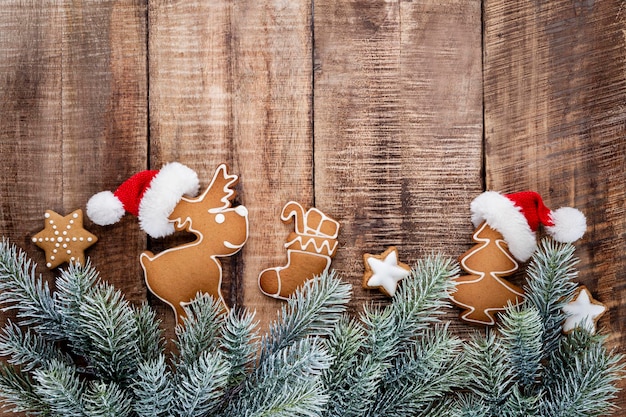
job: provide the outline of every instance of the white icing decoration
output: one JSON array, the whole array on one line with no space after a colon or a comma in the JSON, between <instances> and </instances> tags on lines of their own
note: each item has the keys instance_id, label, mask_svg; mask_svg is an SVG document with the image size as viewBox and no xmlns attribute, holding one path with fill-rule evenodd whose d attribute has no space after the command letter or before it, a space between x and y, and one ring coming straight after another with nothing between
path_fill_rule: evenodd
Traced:
<instances>
[{"instance_id":1,"label":"white icing decoration","mask_svg":"<svg viewBox=\"0 0 626 417\"><path fill-rule=\"evenodd\" d=\"M49 218L50 217L50 213L46 212L44 215L45 218Z\"/></svg>"},{"instance_id":2,"label":"white icing decoration","mask_svg":"<svg viewBox=\"0 0 626 417\"><path fill-rule=\"evenodd\" d=\"M408 276L411 272L399 266L396 251L391 251L386 257L381 260L373 257L368 258L367 261L373 273L366 284L370 287L383 287L390 296L394 296L399 281Z\"/></svg>"},{"instance_id":3,"label":"white icing decoration","mask_svg":"<svg viewBox=\"0 0 626 417\"><path fill-rule=\"evenodd\" d=\"M225 216L221 213L217 213L215 217L215 222L219 224L225 223L224 222L225 220Z\"/></svg>"},{"instance_id":4,"label":"white icing decoration","mask_svg":"<svg viewBox=\"0 0 626 417\"><path fill-rule=\"evenodd\" d=\"M591 333L595 333L595 320L599 318L606 310L606 306L592 303L588 290L586 288L582 288L577 297L568 304L563 307L563 312L568 316L563 325L563 329L566 333L578 327L582 327Z\"/></svg>"},{"instance_id":5,"label":"white icing decoration","mask_svg":"<svg viewBox=\"0 0 626 417\"><path fill-rule=\"evenodd\" d=\"M78 218L78 213L74 213L73 216L73 218L76 218L74 219Z\"/></svg>"},{"instance_id":6,"label":"white icing decoration","mask_svg":"<svg viewBox=\"0 0 626 417\"><path fill-rule=\"evenodd\" d=\"M52 267L52 264L48 262L46 265L49 269L50 268Z\"/></svg>"}]
</instances>

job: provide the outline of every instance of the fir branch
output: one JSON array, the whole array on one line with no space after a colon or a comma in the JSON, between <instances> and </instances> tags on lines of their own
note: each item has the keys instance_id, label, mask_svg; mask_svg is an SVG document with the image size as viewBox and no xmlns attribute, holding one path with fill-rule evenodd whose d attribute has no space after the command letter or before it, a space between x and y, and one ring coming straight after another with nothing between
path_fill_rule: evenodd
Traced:
<instances>
[{"instance_id":1,"label":"fir branch","mask_svg":"<svg viewBox=\"0 0 626 417\"><path fill-rule=\"evenodd\" d=\"M333 360L328 369L323 372L322 379L324 386L330 397L323 415L329 417L362 417L370 407L376 396L383 373L386 368L380 360L376 360L370 355L364 352L365 331L360 324L344 316L335 327L325 344Z\"/></svg>"},{"instance_id":2,"label":"fir branch","mask_svg":"<svg viewBox=\"0 0 626 417\"><path fill-rule=\"evenodd\" d=\"M592 335L584 329L575 329L572 333L562 339L558 350L553 353L547 366L545 379L546 391L545 399L542 403L541 415L547 417L592 416L608 415L616 410L611 401L616 398L617 389L614 384L624 376L623 364L623 355L607 352L603 345L604 337Z\"/></svg>"},{"instance_id":3,"label":"fir branch","mask_svg":"<svg viewBox=\"0 0 626 417\"><path fill-rule=\"evenodd\" d=\"M394 314L394 310L392 306L388 306L382 309L378 309L371 306L365 305L364 310L360 317L366 330L366 334L364 348L368 354L372 356L373 360L383 363L387 362L398 353L397 346L399 342L396 319Z\"/></svg>"},{"instance_id":4,"label":"fir branch","mask_svg":"<svg viewBox=\"0 0 626 417\"><path fill-rule=\"evenodd\" d=\"M82 353L86 358L90 367L101 377L108 381L123 383L134 377L140 358L137 342L138 331L133 310L120 292L107 284L99 284L94 287L92 291L84 295L84 302L80 307L77 320L78 327L88 340L89 350Z\"/></svg>"},{"instance_id":5,"label":"fir branch","mask_svg":"<svg viewBox=\"0 0 626 417\"><path fill-rule=\"evenodd\" d=\"M247 417L258 416L318 416L328 399L321 382L321 375L330 366L331 360L327 352L318 339L304 338L288 346L269 355L249 377L244 384L237 401L231 401L223 416L243 416Z\"/></svg>"},{"instance_id":6,"label":"fir branch","mask_svg":"<svg viewBox=\"0 0 626 417\"><path fill-rule=\"evenodd\" d=\"M0 408L7 412L22 412L26 411L40 415L50 415L50 407L35 393L33 383L26 374L14 368L3 363L0 363L0 396L2 400L0 403Z\"/></svg>"},{"instance_id":7,"label":"fir branch","mask_svg":"<svg viewBox=\"0 0 626 417\"><path fill-rule=\"evenodd\" d=\"M86 416L93 417L126 417L130 416L132 411L131 400L126 392L115 383L92 382L88 387L83 396L83 400L85 409Z\"/></svg>"},{"instance_id":8,"label":"fir branch","mask_svg":"<svg viewBox=\"0 0 626 417\"><path fill-rule=\"evenodd\" d=\"M258 350L259 342L257 327L259 322L254 322L254 313L239 311L233 308L226 316L222 323L220 330L220 348L230 368L230 372L228 380L228 387L234 387L244 380L248 369L252 366L255 359L255 355Z\"/></svg>"},{"instance_id":9,"label":"fir branch","mask_svg":"<svg viewBox=\"0 0 626 417\"><path fill-rule=\"evenodd\" d=\"M511 394L507 399L505 403L502 407L501 413L502 417L542 417L540 413L540 406L543 395L543 389L537 389L538 394L534 394L522 393L519 388L519 385L514 385L511 390Z\"/></svg>"},{"instance_id":10,"label":"fir branch","mask_svg":"<svg viewBox=\"0 0 626 417\"><path fill-rule=\"evenodd\" d=\"M134 311L134 315L136 323L137 333L137 344L141 358L141 362L150 362L159 359L165 347L165 341L163 337L163 331L160 327L160 320L157 319L155 311L146 303L143 303L140 308Z\"/></svg>"},{"instance_id":11,"label":"fir branch","mask_svg":"<svg viewBox=\"0 0 626 417\"><path fill-rule=\"evenodd\" d=\"M526 301L536 307L543 323L542 339L544 348L544 359L548 358L550 354L556 350L561 336L562 324L566 317L562 308L571 301L576 287L573 281L577 274L575 267L578 261L574 256L575 247L570 244L559 243L549 239L544 239L541 243L539 250L535 252L527 270L528 279L527 284L524 288Z\"/></svg>"},{"instance_id":12,"label":"fir branch","mask_svg":"<svg viewBox=\"0 0 626 417\"><path fill-rule=\"evenodd\" d=\"M6 356L8 363L21 367L22 371L27 372L41 366L50 360L57 360L69 364L72 362L71 358L60 350L56 344L29 330L24 331L16 325L9 321L5 326L0 336L0 356Z\"/></svg>"},{"instance_id":13,"label":"fir branch","mask_svg":"<svg viewBox=\"0 0 626 417\"><path fill-rule=\"evenodd\" d=\"M144 363L140 364L134 384L131 387L134 396L133 409L138 417L163 417L170 416L174 395L173 377L165 361L165 357L162 353L158 358Z\"/></svg>"},{"instance_id":14,"label":"fir branch","mask_svg":"<svg viewBox=\"0 0 626 417\"><path fill-rule=\"evenodd\" d=\"M198 293L196 297L184 308L187 315L183 320L183 324L176 325L176 344L179 352L177 360L177 366L182 367L194 364L203 352L209 350L214 351L217 347L217 338L219 326L225 312L223 305L220 301L207 294Z\"/></svg>"},{"instance_id":15,"label":"fir branch","mask_svg":"<svg viewBox=\"0 0 626 417\"><path fill-rule=\"evenodd\" d=\"M174 392L175 398L173 411L175 415L183 417L199 417L204 415L216 408L220 404L220 400L224 393L227 384L230 371L228 364L224 359L221 354L202 351L193 363L187 364L182 371L177 376L177 388Z\"/></svg>"},{"instance_id":16,"label":"fir branch","mask_svg":"<svg viewBox=\"0 0 626 417\"><path fill-rule=\"evenodd\" d=\"M412 270L411 275L403 280L394 298L393 307L399 341L401 345L408 343L423 331L431 324L438 322L438 317L445 313L444 308L449 307L448 294L454 287L453 279L459 272L459 266L451 260L441 255L432 255L418 262Z\"/></svg>"},{"instance_id":17,"label":"fir branch","mask_svg":"<svg viewBox=\"0 0 626 417\"><path fill-rule=\"evenodd\" d=\"M62 317L56 309L55 302L47 282L43 280L41 276L35 276L35 266L23 251L10 243L4 237L0 243L0 305L3 311L17 309L18 324L22 326L32 326L40 332L53 340L59 340L63 335L57 331L62 327Z\"/></svg>"},{"instance_id":18,"label":"fir branch","mask_svg":"<svg viewBox=\"0 0 626 417\"><path fill-rule=\"evenodd\" d=\"M466 371L468 373L467 386L471 391L488 409L491 416L500 416L502 407L511 393L513 375L508 363L506 352L495 332L489 332L484 336L476 334L466 343L464 360L467 364Z\"/></svg>"},{"instance_id":19,"label":"fir branch","mask_svg":"<svg viewBox=\"0 0 626 417\"><path fill-rule=\"evenodd\" d=\"M52 415L56 416L71 417L85 417L85 412L84 405L82 401L82 396L85 391L84 383L80 380L75 368L61 362L55 361L50 361L45 368L39 368L33 371L33 376L36 383L34 387L34 391L49 408Z\"/></svg>"},{"instance_id":20,"label":"fir branch","mask_svg":"<svg viewBox=\"0 0 626 417\"><path fill-rule=\"evenodd\" d=\"M541 377L543 352L542 335L543 323L537 309L532 305L523 303L515 306L509 306L504 314L500 315L501 323L499 327L507 357L507 361L511 366L515 380L520 384L523 393L529 395L537 394L535 385Z\"/></svg>"},{"instance_id":21,"label":"fir branch","mask_svg":"<svg viewBox=\"0 0 626 417\"><path fill-rule=\"evenodd\" d=\"M453 402L453 404L450 408L445 410L449 413L444 416L455 417L491 417L489 407L479 397L465 393L461 393Z\"/></svg>"},{"instance_id":22,"label":"fir branch","mask_svg":"<svg viewBox=\"0 0 626 417\"><path fill-rule=\"evenodd\" d=\"M270 355L289 346L307 336L318 336L325 337L330 333L330 329L335 325L347 307L351 294L351 286L338 280L334 271L327 272L306 282L288 301L286 307L282 305L278 320L270 325L268 335L262 339L261 361L263 361Z\"/></svg>"},{"instance_id":23,"label":"fir branch","mask_svg":"<svg viewBox=\"0 0 626 417\"><path fill-rule=\"evenodd\" d=\"M445 325L427 330L423 336L410 346L405 355L401 355L394 359L392 365L386 373L380 395L375 401L373 410L365 415L370 416L405 416L409 417L426 411L434 406L436 402L451 392L453 388L460 385L463 380L463 371L458 360L459 356L460 339L452 336Z\"/></svg>"}]
</instances>

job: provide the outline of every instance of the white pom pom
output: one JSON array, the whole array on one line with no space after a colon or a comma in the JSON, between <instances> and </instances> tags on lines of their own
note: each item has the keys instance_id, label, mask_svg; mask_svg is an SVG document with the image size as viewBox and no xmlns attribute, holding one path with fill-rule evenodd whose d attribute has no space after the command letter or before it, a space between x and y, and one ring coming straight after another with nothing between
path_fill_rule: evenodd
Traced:
<instances>
[{"instance_id":1,"label":"white pom pom","mask_svg":"<svg viewBox=\"0 0 626 417\"><path fill-rule=\"evenodd\" d=\"M89 200L86 207L87 216L96 224L103 226L113 224L119 221L125 214L125 210L121 201L110 191L103 191L92 196Z\"/></svg>"},{"instance_id":2,"label":"white pom pom","mask_svg":"<svg viewBox=\"0 0 626 417\"><path fill-rule=\"evenodd\" d=\"M563 207L551 212L551 218L554 225L545 228L551 236L556 240L560 242L569 243L573 242L581 238L584 234L586 230L586 219L583 213L575 208L567 207Z\"/></svg>"}]
</instances>

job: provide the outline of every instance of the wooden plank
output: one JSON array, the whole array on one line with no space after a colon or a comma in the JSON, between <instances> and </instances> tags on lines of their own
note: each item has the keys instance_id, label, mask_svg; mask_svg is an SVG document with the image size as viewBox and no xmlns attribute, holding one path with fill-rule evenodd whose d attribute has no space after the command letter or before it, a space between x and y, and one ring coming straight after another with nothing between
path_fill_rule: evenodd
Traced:
<instances>
[{"instance_id":1,"label":"wooden plank","mask_svg":"<svg viewBox=\"0 0 626 417\"><path fill-rule=\"evenodd\" d=\"M479 1L411 2L389 1L338 2L324 0L315 3L315 199L317 207L341 220L340 247L333 265L354 288L353 307L359 311L364 301L384 299L377 291L362 290L363 252L379 253L392 244L398 247L401 261L411 265L422 256L437 252L456 258L470 247L472 230L469 220L469 201L481 191L482 105L481 70L481 5Z\"/></svg>"},{"instance_id":2,"label":"wooden plank","mask_svg":"<svg viewBox=\"0 0 626 417\"><path fill-rule=\"evenodd\" d=\"M623 277L626 272L626 219L624 208L626 197L626 114L624 110L626 87L624 52L626 25L623 2L591 1L514 2L487 0L485 4L485 112L487 188L505 191L533 189L541 193L549 207L573 206L582 210L588 218L588 233L576 246L580 260L578 281L586 285L610 310L599 323L609 334L608 347L621 347L626 341L626 311L624 304L626 293ZM623 390L616 405L626 406L626 395Z\"/></svg>"},{"instance_id":3,"label":"wooden plank","mask_svg":"<svg viewBox=\"0 0 626 417\"><path fill-rule=\"evenodd\" d=\"M151 159L154 166L170 160L178 160L197 170L204 185L209 179L218 163L227 161L233 173L240 175L239 201L248 207L250 223L249 239L242 252L230 258L222 258L225 269L222 290L231 305L243 305L257 311L257 318L264 324L275 315L280 303L262 295L257 286L257 277L262 269L284 262L285 255L282 246L289 231L280 221L279 213L284 203L293 198L307 204L312 204L311 85L311 15L309 2L203 1L172 3L152 1L149 8ZM171 244L172 239L154 243L158 250Z\"/></svg>"},{"instance_id":4,"label":"wooden plank","mask_svg":"<svg viewBox=\"0 0 626 417\"><path fill-rule=\"evenodd\" d=\"M79 7L71 3L25 2L9 2L0 9L1 97L2 101L0 143L3 165L0 182L2 207L1 232L24 249L41 266L44 262L43 254L28 238L43 228L45 209L51 209L63 215L83 207L93 193L116 186L127 173L146 166L146 108L145 27L144 8L139 0L120 3L107 2L86 4ZM84 225L100 238L100 242L87 252L102 276L124 291L130 300L145 300L145 287L141 281L139 264L128 259L128 254L138 252L145 244L145 240L131 221L125 220L121 225L107 229L94 226L86 219ZM54 274L40 268L47 278Z\"/></svg>"}]
</instances>

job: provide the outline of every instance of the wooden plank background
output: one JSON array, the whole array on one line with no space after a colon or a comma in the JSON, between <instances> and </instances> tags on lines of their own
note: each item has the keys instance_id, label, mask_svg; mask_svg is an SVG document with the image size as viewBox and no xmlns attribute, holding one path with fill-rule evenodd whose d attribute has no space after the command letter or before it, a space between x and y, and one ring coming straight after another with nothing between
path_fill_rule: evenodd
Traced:
<instances>
[{"instance_id":1,"label":"wooden plank background","mask_svg":"<svg viewBox=\"0 0 626 417\"><path fill-rule=\"evenodd\" d=\"M384 301L383 296L360 288L363 252L380 252L390 245L398 246L402 262L411 263L433 251L456 257L471 246L469 202L486 188L507 192L533 189L541 193L550 207L574 206L586 213L590 229L578 245L580 278L610 310L599 323L609 333L608 346L622 350L626 339L626 241L626 6L619 0L566 0L519 2L500 0L392 1L368 0L201 1L127 0L93 2L6 0L0 11L0 233L27 251L41 266L44 254L29 241L43 226L43 213L47 208L65 214L84 206L89 197L100 190L112 190L135 172L176 160L194 168L205 186L218 163L225 162L241 177L238 200L250 210L250 239L240 254L226 260L224 291L230 303L255 308L264 325L274 317L281 303L262 295L256 285L260 270L286 262L283 244L291 229L278 220L283 204L291 199L315 206L341 222L340 247L332 266L354 285L353 311L357 313L366 301ZM88 253L104 278L123 290L134 303L149 299L169 329L174 323L170 309L147 293L137 255L147 247L157 251L177 243L178 237L149 241L130 215L113 227L85 226L101 239ZM453 312L448 317L458 332L468 332ZM617 404L626 406L626 393L621 393ZM51 280L55 273L39 268Z\"/></svg>"}]
</instances>

